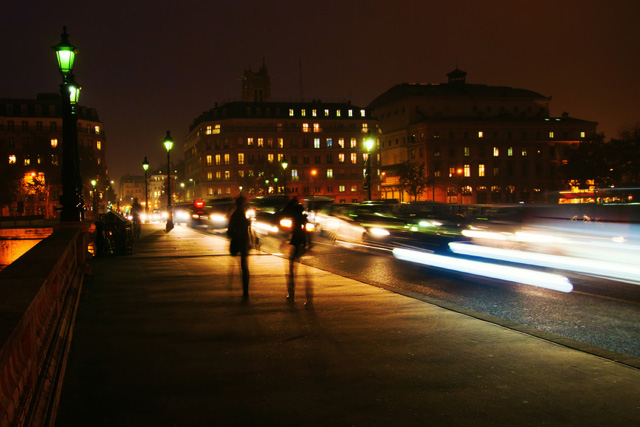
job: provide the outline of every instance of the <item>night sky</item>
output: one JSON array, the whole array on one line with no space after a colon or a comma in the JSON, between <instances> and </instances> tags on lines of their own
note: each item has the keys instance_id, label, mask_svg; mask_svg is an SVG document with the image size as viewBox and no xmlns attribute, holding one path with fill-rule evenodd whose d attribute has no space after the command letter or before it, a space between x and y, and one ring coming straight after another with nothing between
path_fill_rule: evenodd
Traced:
<instances>
[{"instance_id":1,"label":"night sky","mask_svg":"<svg viewBox=\"0 0 640 427\"><path fill-rule=\"evenodd\" d=\"M146 154L153 167L161 167L167 156L162 143L166 130L170 130L180 149L192 121L202 112L241 95L240 80L246 67L258 70L264 57L271 76L273 100L298 100L302 91L305 99L348 100L362 107L395 84L405 82L442 83L456 66L467 72L467 82L529 89L552 97L551 115L569 112L571 116L598 122L607 139L616 136L620 128L640 121L640 28L640 1L540 0L380 1L376 0L270 1L217 0L193 1L85 0L81 1L7 0L0 5L0 98L35 98L37 93L57 92L60 78L51 46L59 42L63 24L78 52L74 73L83 88L80 104L96 108L107 132L107 164L112 178L118 180L124 173L143 174L141 164ZM180 160L183 156L181 150L173 150Z\"/></svg>"}]
</instances>

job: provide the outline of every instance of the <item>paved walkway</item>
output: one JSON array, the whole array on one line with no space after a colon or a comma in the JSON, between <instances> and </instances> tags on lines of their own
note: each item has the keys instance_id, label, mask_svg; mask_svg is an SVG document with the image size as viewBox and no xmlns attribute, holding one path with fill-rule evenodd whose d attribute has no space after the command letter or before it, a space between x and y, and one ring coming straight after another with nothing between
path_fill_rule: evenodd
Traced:
<instances>
[{"instance_id":1,"label":"paved walkway","mask_svg":"<svg viewBox=\"0 0 640 427\"><path fill-rule=\"evenodd\" d=\"M224 239L204 235L181 226L166 234L159 226L146 226L132 256L97 259L92 264L94 276L84 283L58 414L56 426L366 425L368 425L507 425L530 426L549 425L640 426L640 370L559 345L392 292L306 266L299 266L298 299L293 306L286 303L285 259L257 253L250 256L251 299L243 305L238 260L227 255L228 244ZM312 309L304 306L304 290L307 283L316 293Z\"/></svg>"}]
</instances>

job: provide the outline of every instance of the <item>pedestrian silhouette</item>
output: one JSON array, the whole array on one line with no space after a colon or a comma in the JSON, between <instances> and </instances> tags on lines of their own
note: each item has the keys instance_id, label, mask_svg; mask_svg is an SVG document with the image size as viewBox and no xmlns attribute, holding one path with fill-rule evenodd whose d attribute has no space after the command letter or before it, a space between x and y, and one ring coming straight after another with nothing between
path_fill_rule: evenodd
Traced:
<instances>
[{"instance_id":1,"label":"pedestrian silhouette","mask_svg":"<svg viewBox=\"0 0 640 427\"><path fill-rule=\"evenodd\" d=\"M242 273L243 296L243 300L247 300L249 296L249 280L248 255L250 243L250 222L246 215L247 204L243 196L239 196L236 200L236 208L229 220L227 233L230 238L230 253L234 256L240 256L240 261Z\"/></svg>"},{"instance_id":2,"label":"pedestrian silhouette","mask_svg":"<svg viewBox=\"0 0 640 427\"><path fill-rule=\"evenodd\" d=\"M292 224L292 230L290 244L291 246L289 260L289 273L287 283L287 288L288 292L287 299L290 303L295 301L295 272L296 266L306 249L307 241L307 230L306 232L307 219L302 205L296 201L294 205L288 207L287 214L291 216ZM313 297L308 279L306 293L307 300L306 304L311 304Z\"/></svg>"}]
</instances>

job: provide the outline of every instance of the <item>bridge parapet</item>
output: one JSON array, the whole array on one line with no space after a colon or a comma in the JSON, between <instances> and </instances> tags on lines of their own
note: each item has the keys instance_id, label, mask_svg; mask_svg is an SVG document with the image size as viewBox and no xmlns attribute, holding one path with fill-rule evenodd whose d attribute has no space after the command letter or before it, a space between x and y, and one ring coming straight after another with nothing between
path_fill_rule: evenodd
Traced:
<instances>
[{"instance_id":1,"label":"bridge parapet","mask_svg":"<svg viewBox=\"0 0 640 427\"><path fill-rule=\"evenodd\" d=\"M85 271L86 231L82 225L59 227L49 236L0 272L0 426L29 425L48 425L55 419L56 401L59 394L61 376L64 371L79 295Z\"/></svg>"}]
</instances>

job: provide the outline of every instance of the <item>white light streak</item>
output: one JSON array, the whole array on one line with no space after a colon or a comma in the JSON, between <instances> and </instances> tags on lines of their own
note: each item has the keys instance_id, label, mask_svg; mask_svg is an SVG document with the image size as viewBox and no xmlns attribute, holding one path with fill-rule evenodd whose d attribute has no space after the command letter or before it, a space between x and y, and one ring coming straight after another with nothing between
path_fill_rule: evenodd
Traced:
<instances>
[{"instance_id":1,"label":"white light streak","mask_svg":"<svg viewBox=\"0 0 640 427\"><path fill-rule=\"evenodd\" d=\"M397 248L393 250L394 256L399 259L418 263L430 266L501 280L508 281L540 287L568 293L572 291L573 287L570 281L564 276L521 268L468 260Z\"/></svg>"}]
</instances>

